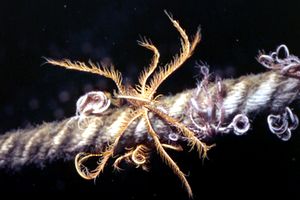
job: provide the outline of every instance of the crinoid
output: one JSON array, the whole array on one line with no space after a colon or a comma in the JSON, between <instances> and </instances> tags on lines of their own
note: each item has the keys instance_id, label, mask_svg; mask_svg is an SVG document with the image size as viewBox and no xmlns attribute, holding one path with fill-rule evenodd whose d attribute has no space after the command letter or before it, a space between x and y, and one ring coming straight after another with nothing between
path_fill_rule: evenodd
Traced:
<instances>
[{"instance_id":1,"label":"crinoid","mask_svg":"<svg viewBox=\"0 0 300 200\"><path fill-rule=\"evenodd\" d=\"M180 53L175 56L170 63L166 64L163 68L160 68L158 72L154 73L159 61L160 54L156 47L152 44L150 40L144 39L138 42L139 45L152 51L154 55L151 64L143 71L139 77L139 83L134 87L130 87L122 85L122 78L120 72L111 67L94 64L91 62L87 65L81 62L72 62L68 59L56 61L58 60L47 59L48 63L66 68L98 74L113 80L116 85L118 90L114 95L115 100L123 100L129 105L127 109L126 117L119 127L112 127L118 130L113 140L103 152L94 154L92 153L80 153L76 156L75 161L76 169L81 176L86 179L94 179L102 172L107 162L111 157L116 158L114 167L118 169L118 164L123 160L130 161L146 170L145 165L148 159L148 153L151 147L155 146L158 153L162 159L173 171L180 179L186 188L189 195L192 196L191 188L184 174L166 151L165 148L179 150L180 147L162 143L156 131L152 125L149 113L156 116L169 125L176 128L179 134L186 138L192 148L196 147L201 157L206 157L207 152L211 147L199 140L193 132L176 118L169 115L158 106L159 100L155 94L159 86L191 56L196 46L200 41L200 31L199 27L191 42L187 35L176 20L173 19L172 15L165 11L166 14L181 36L181 48ZM138 119L143 121L152 140L152 145L138 144L134 148L125 149L128 151L123 155L115 155L115 150L119 143L121 137L129 126ZM89 170L83 165L90 157L101 157L98 166L93 170ZM152 74L152 80L148 80Z\"/></svg>"}]
</instances>

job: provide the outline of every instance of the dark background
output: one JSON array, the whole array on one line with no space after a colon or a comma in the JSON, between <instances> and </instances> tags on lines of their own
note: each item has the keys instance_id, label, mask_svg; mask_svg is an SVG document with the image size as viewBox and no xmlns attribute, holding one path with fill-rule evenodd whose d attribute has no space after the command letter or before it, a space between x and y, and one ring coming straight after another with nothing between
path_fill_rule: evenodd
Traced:
<instances>
[{"instance_id":1,"label":"dark background","mask_svg":"<svg viewBox=\"0 0 300 200\"><path fill-rule=\"evenodd\" d=\"M194 67L196 61L203 61L209 64L211 70L225 79L251 73L258 73L266 70L256 62L255 58L259 50L273 51L279 44L286 44L294 55L300 55L300 20L299 15L300 1L263 1L259 0L245 1L236 0L202 1L141 1L137 0L127 1L112 1L108 0L98 1L28 1L8 1L1 1L0 14L0 127L1 134L8 130L48 121L58 120L74 115L76 99L89 90L106 90L111 92L114 88L112 82L100 77L43 64L43 56L51 58L67 58L84 61L112 61L123 74L127 83L131 83L137 80L138 73L150 62L151 53L135 44L140 35L151 39L161 52L161 64L169 61L179 48L179 36L163 12L164 8L172 13L190 35L194 34L198 25L201 25L203 40L190 60L160 87L159 94L174 94L188 88L195 87L198 70ZM289 142L282 142L269 132L266 121L267 112L252 120L252 128L248 135L243 137L229 136L217 139L217 146L209 154L209 160L200 161L195 152L189 153L171 154L188 177L196 199L220 195L224 198L232 196L241 197L252 195L281 195L292 194L297 195L300 187L300 143L299 128ZM108 166L105 171L96 181L85 181L77 175L72 161L68 162L59 161L41 169L34 166L29 166L18 172L0 170L0 191L12 194L19 192L37 194L41 192L64 192L70 194L95 194L94 198L109 199L161 199L165 198L184 199L188 198L178 179L160 160L154 153L150 173L131 167L120 173L115 172ZM299 114L299 106L294 105L295 112Z\"/></svg>"}]
</instances>

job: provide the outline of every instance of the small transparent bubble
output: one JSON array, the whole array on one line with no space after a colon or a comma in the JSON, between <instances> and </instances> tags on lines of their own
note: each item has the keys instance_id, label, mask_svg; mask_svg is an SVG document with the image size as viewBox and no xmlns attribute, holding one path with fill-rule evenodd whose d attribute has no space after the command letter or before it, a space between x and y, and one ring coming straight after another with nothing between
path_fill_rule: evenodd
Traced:
<instances>
[{"instance_id":1,"label":"small transparent bubble","mask_svg":"<svg viewBox=\"0 0 300 200\"><path fill-rule=\"evenodd\" d=\"M54 110L53 114L56 119L60 119L64 117L64 110L60 108L58 108Z\"/></svg>"},{"instance_id":2,"label":"small transparent bubble","mask_svg":"<svg viewBox=\"0 0 300 200\"><path fill-rule=\"evenodd\" d=\"M92 84L87 83L87 84L84 85L83 89L84 93L87 93L93 90L93 88Z\"/></svg>"},{"instance_id":3,"label":"small transparent bubble","mask_svg":"<svg viewBox=\"0 0 300 200\"><path fill-rule=\"evenodd\" d=\"M68 102L70 100L70 96L69 92L65 91L61 91L58 96L59 101L63 103Z\"/></svg>"},{"instance_id":4,"label":"small transparent bubble","mask_svg":"<svg viewBox=\"0 0 300 200\"><path fill-rule=\"evenodd\" d=\"M82 52L85 54L90 54L88 53L93 52L93 45L89 42L84 42L81 47Z\"/></svg>"},{"instance_id":5,"label":"small transparent bubble","mask_svg":"<svg viewBox=\"0 0 300 200\"><path fill-rule=\"evenodd\" d=\"M31 110L35 110L39 108L39 103L38 99L34 98L30 99L28 103L29 107Z\"/></svg>"}]
</instances>

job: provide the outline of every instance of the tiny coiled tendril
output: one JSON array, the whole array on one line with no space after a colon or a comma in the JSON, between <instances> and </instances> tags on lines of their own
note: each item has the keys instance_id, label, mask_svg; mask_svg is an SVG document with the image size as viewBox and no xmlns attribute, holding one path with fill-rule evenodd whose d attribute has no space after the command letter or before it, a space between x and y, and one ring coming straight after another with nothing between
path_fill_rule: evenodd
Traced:
<instances>
[{"instance_id":1,"label":"tiny coiled tendril","mask_svg":"<svg viewBox=\"0 0 300 200\"><path fill-rule=\"evenodd\" d=\"M284 112L280 114L274 115L275 114L270 114L267 118L267 120L270 131L274 134L279 138L284 141L288 141L291 137L292 133L292 130L294 130L298 127L299 121L298 117L293 113L289 107L286 107Z\"/></svg>"},{"instance_id":2,"label":"tiny coiled tendril","mask_svg":"<svg viewBox=\"0 0 300 200\"><path fill-rule=\"evenodd\" d=\"M259 52L259 55L257 59L259 63L266 67L266 68L274 70L278 70L283 74L289 75L289 76L297 78L300 78L300 60L297 56L293 55L290 54L288 49L286 45L282 44L282 45L278 46L276 50L277 51L272 52L268 55L266 54L262 51Z\"/></svg>"}]
</instances>

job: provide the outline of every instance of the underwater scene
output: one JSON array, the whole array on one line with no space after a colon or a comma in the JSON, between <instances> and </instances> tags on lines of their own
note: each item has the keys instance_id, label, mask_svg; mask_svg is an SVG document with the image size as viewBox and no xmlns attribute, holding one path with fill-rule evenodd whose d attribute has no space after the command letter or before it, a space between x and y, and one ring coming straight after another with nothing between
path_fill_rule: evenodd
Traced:
<instances>
[{"instance_id":1,"label":"underwater scene","mask_svg":"<svg viewBox=\"0 0 300 200\"><path fill-rule=\"evenodd\" d=\"M0 192L4 194L27 194L31 197L46 194L82 195L104 199L199 199L215 197L274 196L279 194L299 197L300 179L300 130L298 117L300 113L300 22L299 17L300 1L292 0L278 2L269 0L259 1L220 0L216 1L194 0L188 1L114 0L68 1L35 0L17 1L2 1L0 9L0 82L1 86L0 111Z\"/></svg>"}]
</instances>

